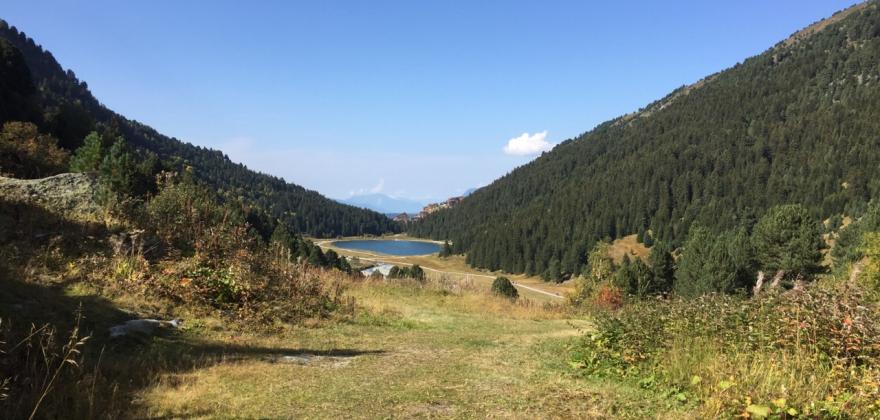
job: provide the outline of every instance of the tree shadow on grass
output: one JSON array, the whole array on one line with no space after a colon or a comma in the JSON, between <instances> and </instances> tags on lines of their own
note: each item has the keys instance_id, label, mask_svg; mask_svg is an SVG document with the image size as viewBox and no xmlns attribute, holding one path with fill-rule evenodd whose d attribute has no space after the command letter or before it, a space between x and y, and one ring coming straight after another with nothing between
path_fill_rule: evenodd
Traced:
<instances>
[{"instance_id":1,"label":"tree shadow on grass","mask_svg":"<svg viewBox=\"0 0 880 420\"><path fill-rule=\"evenodd\" d=\"M0 395L9 394L6 398L0 397L0 418L27 418L45 390L49 389L39 406L36 418L124 418L138 415L144 410L135 403L139 394L168 375L189 372L221 363L248 360L275 362L309 363L312 358L336 358L383 354L382 350L338 349L325 350L302 348L268 347L226 343L201 339L185 332L170 331L153 338L141 340L110 338L109 327L138 317L105 298L95 295L70 295L69 282L34 280L34 273L21 268L30 265L44 266L44 262L30 264L47 252L46 238L54 237L63 242L52 245L61 255L60 261L95 252L106 252L106 231L102 226L71 221L35 206L17 203L13 204L0 200L0 284ZM65 344L73 329L78 326L78 337L90 337L79 349L82 353L72 358L78 364L64 363ZM56 333L49 335L39 328L48 324ZM56 371L61 372L48 388L48 382ZM208 415L212 413L188 413L188 415Z\"/></svg>"},{"instance_id":2,"label":"tree shadow on grass","mask_svg":"<svg viewBox=\"0 0 880 420\"><path fill-rule=\"evenodd\" d=\"M108 330L112 326L133 318L132 314L122 310L100 296L68 296L62 287L2 279L0 283L0 318L2 322L1 340L9 344L21 342L35 328L50 323L56 330L56 347L50 351L58 353L74 327L79 313L80 337L90 337L82 348L82 356L77 366L68 365L41 404L38 413L40 418L113 418L126 417L144 409L135 403L140 391L156 384L166 375L185 373L223 363L257 360L273 363L308 364L312 361L384 354L384 350L356 349L322 349L256 346L244 344L233 344L200 339L185 332L168 331L148 339L110 338ZM33 386L33 379L24 379L28 375L36 377L52 373L60 363L60 359L44 369L40 368L41 350L38 343L29 343L7 353L0 353L0 379L18 377L8 388L9 398L0 401L0 418L26 418L44 388Z\"/></svg>"}]
</instances>

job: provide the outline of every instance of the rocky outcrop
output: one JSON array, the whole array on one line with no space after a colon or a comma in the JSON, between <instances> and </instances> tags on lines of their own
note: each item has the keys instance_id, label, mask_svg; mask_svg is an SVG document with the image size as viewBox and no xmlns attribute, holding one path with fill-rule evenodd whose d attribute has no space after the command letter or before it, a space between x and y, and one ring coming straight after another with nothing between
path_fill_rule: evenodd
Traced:
<instances>
[{"instance_id":1,"label":"rocky outcrop","mask_svg":"<svg viewBox=\"0 0 880 420\"><path fill-rule=\"evenodd\" d=\"M103 217L104 211L98 200L99 190L99 183L96 176L90 174L76 173L66 173L40 179L19 179L0 177L0 200L36 205L66 218L91 221L99 221Z\"/></svg>"}]
</instances>

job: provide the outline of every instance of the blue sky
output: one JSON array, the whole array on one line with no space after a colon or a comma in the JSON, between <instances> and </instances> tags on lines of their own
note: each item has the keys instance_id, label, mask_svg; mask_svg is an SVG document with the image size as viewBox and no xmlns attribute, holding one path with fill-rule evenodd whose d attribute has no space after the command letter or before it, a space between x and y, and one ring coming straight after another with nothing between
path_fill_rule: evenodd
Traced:
<instances>
[{"instance_id":1,"label":"blue sky","mask_svg":"<svg viewBox=\"0 0 880 420\"><path fill-rule=\"evenodd\" d=\"M222 149L234 160L340 199L359 192L377 192L418 199L441 199L487 183L533 158L534 154L512 155L507 152L535 152L581 133L606 120L637 109L677 88L755 55L799 29L856 2L849 0L749 0L733 2L581 1L253 1L78 1L5 0L0 15L51 51L64 67L73 69L103 103L126 116L148 124L163 133L196 144Z\"/></svg>"}]
</instances>

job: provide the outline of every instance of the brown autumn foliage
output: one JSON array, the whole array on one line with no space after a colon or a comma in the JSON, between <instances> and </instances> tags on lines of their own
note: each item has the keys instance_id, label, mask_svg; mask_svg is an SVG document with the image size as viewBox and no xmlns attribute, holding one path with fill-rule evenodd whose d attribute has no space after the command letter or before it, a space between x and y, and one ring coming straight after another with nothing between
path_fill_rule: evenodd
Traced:
<instances>
[{"instance_id":1,"label":"brown autumn foliage","mask_svg":"<svg viewBox=\"0 0 880 420\"><path fill-rule=\"evenodd\" d=\"M41 178L64 172L68 169L69 153L58 147L56 139L49 135L40 133L36 125L25 122L6 122L0 134L0 175L28 179Z\"/></svg>"}]
</instances>

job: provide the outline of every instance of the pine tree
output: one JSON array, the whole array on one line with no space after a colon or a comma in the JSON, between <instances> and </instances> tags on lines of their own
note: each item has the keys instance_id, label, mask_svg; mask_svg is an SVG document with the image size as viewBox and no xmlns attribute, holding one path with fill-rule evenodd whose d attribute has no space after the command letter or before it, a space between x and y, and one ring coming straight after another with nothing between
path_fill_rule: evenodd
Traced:
<instances>
[{"instance_id":1,"label":"pine tree","mask_svg":"<svg viewBox=\"0 0 880 420\"><path fill-rule=\"evenodd\" d=\"M444 258L446 258L452 255L452 249L448 240L445 240L442 248L439 254L439 257Z\"/></svg>"},{"instance_id":2,"label":"pine tree","mask_svg":"<svg viewBox=\"0 0 880 420\"><path fill-rule=\"evenodd\" d=\"M92 132L85 137L83 145L75 151L70 163L70 169L74 172L95 172L99 170L104 156L102 139L97 132Z\"/></svg>"},{"instance_id":3,"label":"pine tree","mask_svg":"<svg viewBox=\"0 0 880 420\"><path fill-rule=\"evenodd\" d=\"M683 247L681 255L675 273L674 290L676 294L685 297L697 297L707 293L718 292L733 283L734 275L731 262L725 246L707 229L698 225L691 227L689 236Z\"/></svg>"},{"instance_id":4,"label":"pine tree","mask_svg":"<svg viewBox=\"0 0 880 420\"><path fill-rule=\"evenodd\" d=\"M119 194L128 195L132 195L136 168L132 159L132 155L128 150L124 140L120 138L110 147L108 152L101 162L100 169L102 182L112 191Z\"/></svg>"},{"instance_id":5,"label":"pine tree","mask_svg":"<svg viewBox=\"0 0 880 420\"><path fill-rule=\"evenodd\" d=\"M562 281L562 275L560 265L560 263L558 259L551 260L549 265L542 276L542 278L546 281L558 282Z\"/></svg>"},{"instance_id":6,"label":"pine tree","mask_svg":"<svg viewBox=\"0 0 880 420\"><path fill-rule=\"evenodd\" d=\"M497 277L493 282L491 288L492 293L496 295L508 298L513 300L517 299L519 295L517 290L507 277Z\"/></svg>"},{"instance_id":7,"label":"pine tree","mask_svg":"<svg viewBox=\"0 0 880 420\"><path fill-rule=\"evenodd\" d=\"M417 264L415 264L410 267L409 272L409 277L410 277L417 280L425 280L425 273L423 269Z\"/></svg>"},{"instance_id":8,"label":"pine tree","mask_svg":"<svg viewBox=\"0 0 880 420\"><path fill-rule=\"evenodd\" d=\"M752 241L760 268L769 272L784 271L787 276L810 275L818 270L821 257L822 238L819 225L810 215L806 208L799 204L774 206L757 222L752 235Z\"/></svg>"},{"instance_id":9,"label":"pine tree","mask_svg":"<svg viewBox=\"0 0 880 420\"><path fill-rule=\"evenodd\" d=\"M651 271L653 275L653 281L651 286L650 293L660 294L664 293L668 293L672 291L675 271L675 262L669 246L666 242L658 242L651 250L649 261Z\"/></svg>"}]
</instances>

